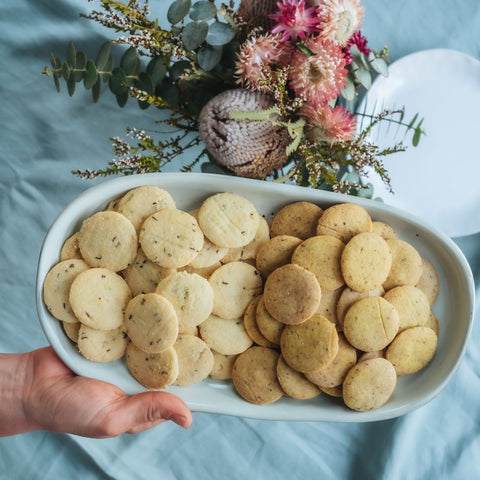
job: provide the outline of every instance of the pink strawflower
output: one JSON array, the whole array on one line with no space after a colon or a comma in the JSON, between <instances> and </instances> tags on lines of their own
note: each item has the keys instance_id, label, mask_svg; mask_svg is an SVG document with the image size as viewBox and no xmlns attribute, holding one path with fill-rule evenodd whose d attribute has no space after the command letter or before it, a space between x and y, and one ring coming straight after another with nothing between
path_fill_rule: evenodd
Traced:
<instances>
[{"instance_id":1,"label":"pink strawflower","mask_svg":"<svg viewBox=\"0 0 480 480\"><path fill-rule=\"evenodd\" d=\"M261 89L260 82L266 79L265 74L272 71L272 63L277 62L281 54L281 50L280 35L267 34L257 37L253 37L244 42L239 51L235 74L238 76L237 83L252 88Z\"/></svg>"},{"instance_id":2,"label":"pink strawflower","mask_svg":"<svg viewBox=\"0 0 480 480\"><path fill-rule=\"evenodd\" d=\"M358 29L352 36L343 50L346 60L347 65L351 64L353 59L352 59L350 51L351 47L354 46L361 52L368 57L371 51L368 47L368 43L366 38L365 38Z\"/></svg>"},{"instance_id":3,"label":"pink strawflower","mask_svg":"<svg viewBox=\"0 0 480 480\"><path fill-rule=\"evenodd\" d=\"M305 7L305 0L285 0L277 2L278 10L274 13L267 16L277 23L271 30L272 33L282 33L282 43L290 39L295 42L298 38L305 40L307 35L318 31L319 23L317 12L317 7Z\"/></svg>"},{"instance_id":4,"label":"pink strawflower","mask_svg":"<svg viewBox=\"0 0 480 480\"><path fill-rule=\"evenodd\" d=\"M341 47L328 40L323 40L318 37L311 37L306 40L307 47L312 51L313 55L308 56L296 48L291 60L291 65L293 69L290 74L290 86L294 91L297 97L314 102L318 104L323 104L338 97L340 90L344 88L347 74L345 59Z\"/></svg>"},{"instance_id":5,"label":"pink strawflower","mask_svg":"<svg viewBox=\"0 0 480 480\"><path fill-rule=\"evenodd\" d=\"M360 0L322 0L319 4L318 9L321 26L321 34L323 38L333 40L338 44L344 46L346 45L356 30L358 30L362 24L364 9L360 4Z\"/></svg>"},{"instance_id":6,"label":"pink strawflower","mask_svg":"<svg viewBox=\"0 0 480 480\"><path fill-rule=\"evenodd\" d=\"M338 140L349 140L353 139L356 129L356 119L349 111L341 106L337 106L333 108L328 105L320 105L308 102L300 109L300 115L306 120L307 124L304 131L307 137L310 141L327 141L332 143Z\"/></svg>"}]
</instances>

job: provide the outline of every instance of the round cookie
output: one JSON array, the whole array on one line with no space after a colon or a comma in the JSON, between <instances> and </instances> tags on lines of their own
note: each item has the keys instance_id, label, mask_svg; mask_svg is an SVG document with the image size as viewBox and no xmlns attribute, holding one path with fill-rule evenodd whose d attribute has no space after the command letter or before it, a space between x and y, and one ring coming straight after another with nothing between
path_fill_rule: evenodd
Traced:
<instances>
[{"instance_id":1,"label":"round cookie","mask_svg":"<svg viewBox=\"0 0 480 480\"><path fill-rule=\"evenodd\" d=\"M317 223L323 212L321 208L310 202L295 202L285 206L276 214L271 223L270 228L270 232L272 237L280 235L286 235L298 238L304 240L316 234Z\"/></svg>"},{"instance_id":2,"label":"round cookie","mask_svg":"<svg viewBox=\"0 0 480 480\"><path fill-rule=\"evenodd\" d=\"M343 389L342 385L338 385L340 386L332 387L325 387L321 388L321 391L326 394L332 397L338 398L342 398L343 394Z\"/></svg>"},{"instance_id":3,"label":"round cookie","mask_svg":"<svg viewBox=\"0 0 480 480\"><path fill-rule=\"evenodd\" d=\"M171 347L159 353L146 353L139 349L133 342L129 342L126 351L126 358L127 366L131 374L140 384L149 389L163 389L172 384L176 380L178 373L178 357L175 349Z\"/></svg>"},{"instance_id":4,"label":"round cookie","mask_svg":"<svg viewBox=\"0 0 480 480\"><path fill-rule=\"evenodd\" d=\"M141 294L150 293L154 292L159 282L164 278L176 272L176 270L172 268L165 268L158 265L149 260L140 247L134 260L123 272L123 276L129 287L133 296Z\"/></svg>"},{"instance_id":5,"label":"round cookie","mask_svg":"<svg viewBox=\"0 0 480 480\"><path fill-rule=\"evenodd\" d=\"M234 386L239 395L249 402L260 405L271 403L281 398L284 393L278 381L276 372L279 355L275 350L260 346L254 346L238 356L234 364L232 371L232 378Z\"/></svg>"},{"instance_id":6,"label":"round cookie","mask_svg":"<svg viewBox=\"0 0 480 480\"><path fill-rule=\"evenodd\" d=\"M415 248L404 240L398 239L388 239L387 242L392 255L392 262L391 269L388 276L383 285L386 291L397 286L406 285L416 285L420 279L423 269L423 264L421 256Z\"/></svg>"},{"instance_id":7,"label":"round cookie","mask_svg":"<svg viewBox=\"0 0 480 480\"><path fill-rule=\"evenodd\" d=\"M422 259L423 268L422 269L422 274L419 280L415 286L424 292L431 306L434 304L438 296L440 288L439 278L437 273L435 269L431 263L425 259Z\"/></svg>"},{"instance_id":8,"label":"round cookie","mask_svg":"<svg viewBox=\"0 0 480 480\"><path fill-rule=\"evenodd\" d=\"M81 324L81 323L77 321L76 323L62 322L62 324L64 331L67 336L72 342L77 343L78 341L79 332Z\"/></svg>"},{"instance_id":9,"label":"round cookie","mask_svg":"<svg viewBox=\"0 0 480 480\"><path fill-rule=\"evenodd\" d=\"M348 371L357 363L357 353L355 348L348 343L343 334L338 334L338 340L339 346L337 355L329 365L322 369L314 372L305 374L306 378L311 382L321 388L332 388L342 384Z\"/></svg>"},{"instance_id":10,"label":"round cookie","mask_svg":"<svg viewBox=\"0 0 480 480\"><path fill-rule=\"evenodd\" d=\"M259 250L270 238L270 233L268 224L266 220L263 216L259 216L259 223L254 237L252 241L243 247L240 247L240 254L239 259L244 261L252 259L256 259Z\"/></svg>"},{"instance_id":11,"label":"round cookie","mask_svg":"<svg viewBox=\"0 0 480 480\"><path fill-rule=\"evenodd\" d=\"M365 352L358 358L358 362L359 362L374 358L385 358L385 353L386 349L382 349L377 351Z\"/></svg>"},{"instance_id":12,"label":"round cookie","mask_svg":"<svg viewBox=\"0 0 480 480\"><path fill-rule=\"evenodd\" d=\"M404 330L395 338L386 351L385 358L392 363L398 376L409 375L417 372L423 368L431 361L435 354L437 347L437 336L433 330L427 327L412 327Z\"/></svg>"},{"instance_id":13,"label":"round cookie","mask_svg":"<svg viewBox=\"0 0 480 480\"><path fill-rule=\"evenodd\" d=\"M242 318L234 319L225 319L212 315L206 320L200 324L199 329L200 336L211 349L219 353L226 355L233 355L241 353L248 349L254 343L246 331L244 325Z\"/></svg>"},{"instance_id":14,"label":"round cookie","mask_svg":"<svg viewBox=\"0 0 480 480\"><path fill-rule=\"evenodd\" d=\"M76 233L69 237L64 243L61 249L60 254L60 261L72 259L82 259L80 251L78 242L79 232Z\"/></svg>"},{"instance_id":15,"label":"round cookie","mask_svg":"<svg viewBox=\"0 0 480 480\"><path fill-rule=\"evenodd\" d=\"M226 355L218 353L219 352L212 351L214 360L213 366L210 372L210 378L218 380L226 380L232 378L232 372L234 363L238 355Z\"/></svg>"},{"instance_id":16,"label":"round cookie","mask_svg":"<svg viewBox=\"0 0 480 480\"><path fill-rule=\"evenodd\" d=\"M380 407L388 401L392 394L396 385L397 377L394 367L389 361L383 358L374 358L357 363L347 374L343 384L343 398L347 407L360 412L369 411Z\"/></svg>"},{"instance_id":17,"label":"round cookie","mask_svg":"<svg viewBox=\"0 0 480 480\"><path fill-rule=\"evenodd\" d=\"M182 267L177 270L179 271L184 271L190 273L194 273L199 275L208 280L212 273L220 267L222 266L222 262L216 262L216 263L208 267L198 268L194 268L188 265L189 266Z\"/></svg>"},{"instance_id":18,"label":"round cookie","mask_svg":"<svg viewBox=\"0 0 480 480\"><path fill-rule=\"evenodd\" d=\"M278 235L265 242L260 248L256 257L256 266L264 278L268 277L274 270L286 264L290 263L292 255L297 246L301 244L302 240L296 237L285 235Z\"/></svg>"},{"instance_id":19,"label":"round cookie","mask_svg":"<svg viewBox=\"0 0 480 480\"><path fill-rule=\"evenodd\" d=\"M198 213L199 223L206 237L214 244L223 247L232 248L245 246L253 240L257 231L259 220L259 215L253 204L245 198L237 194L233 193L223 192L208 197L202 204Z\"/></svg>"},{"instance_id":20,"label":"round cookie","mask_svg":"<svg viewBox=\"0 0 480 480\"><path fill-rule=\"evenodd\" d=\"M280 345L280 340L285 324L276 320L266 309L263 296L262 297L257 306L256 311L256 315L255 317L257 326L261 334L266 340L276 346ZM262 345L265 346L270 346L268 345Z\"/></svg>"},{"instance_id":21,"label":"round cookie","mask_svg":"<svg viewBox=\"0 0 480 480\"><path fill-rule=\"evenodd\" d=\"M251 301L246 310L243 317L244 321L244 326L246 331L252 340L258 345L273 348L277 345L270 341L263 335L258 327L257 320L257 307L259 303L263 296L257 296Z\"/></svg>"},{"instance_id":22,"label":"round cookie","mask_svg":"<svg viewBox=\"0 0 480 480\"><path fill-rule=\"evenodd\" d=\"M85 261L92 267L105 268L117 272L125 269L132 263L137 253L138 243L137 235L134 227L130 221L124 216L114 211L102 211L95 214L84 220L80 230L78 239L80 252Z\"/></svg>"},{"instance_id":23,"label":"round cookie","mask_svg":"<svg viewBox=\"0 0 480 480\"><path fill-rule=\"evenodd\" d=\"M99 362L109 362L120 359L125 353L128 340L125 330L123 326L112 330L95 330L85 325L81 325L79 331L78 343L77 343L80 353L86 358L92 361Z\"/></svg>"},{"instance_id":24,"label":"round cookie","mask_svg":"<svg viewBox=\"0 0 480 480\"><path fill-rule=\"evenodd\" d=\"M152 214L164 208L175 208L175 202L169 193L165 190L153 185L147 185L134 188L130 190L120 198L116 207L116 211L129 219L138 233L144 221Z\"/></svg>"},{"instance_id":25,"label":"round cookie","mask_svg":"<svg viewBox=\"0 0 480 480\"><path fill-rule=\"evenodd\" d=\"M425 325L424 326L431 328L437 335L438 337L440 328L439 327L439 323L437 318L433 311L431 309L430 313L429 318Z\"/></svg>"},{"instance_id":26,"label":"round cookie","mask_svg":"<svg viewBox=\"0 0 480 480\"><path fill-rule=\"evenodd\" d=\"M69 294L72 283L79 274L89 269L89 266L83 260L77 259L73 259L63 261L53 266L46 275L43 286L43 298L47 309L55 318L64 322L73 323L77 323L78 319L75 315L70 304Z\"/></svg>"},{"instance_id":27,"label":"round cookie","mask_svg":"<svg viewBox=\"0 0 480 480\"><path fill-rule=\"evenodd\" d=\"M289 325L299 324L304 322L314 314L319 307L321 296L321 290L317 280L315 274L306 269L301 266L293 264L287 264L277 269L271 273L265 282L263 300L267 311L279 322Z\"/></svg>"},{"instance_id":28,"label":"round cookie","mask_svg":"<svg viewBox=\"0 0 480 480\"><path fill-rule=\"evenodd\" d=\"M399 329L399 315L394 305L390 303L382 297L374 297L368 296L359 300L352 305L345 315L343 329L345 336L352 346L364 352L380 350L384 348L393 340Z\"/></svg>"},{"instance_id":29,"label":"round cookie","mask_svg":"<svg viewBox=\"0 0 480 480\"><path fill-rule=\"evenodd\" d=\"M318 222L316 233L318 235L329 235L340 239L343 243L347 243L351 238L359 233L366 232L370 232L372 228L372 221L370 216L364 208L358 205L350 203L343 203L330 206L324 211Z\"/></svg>"},{"instance_id":30,"label":"round cookie","mask_svg":"<svg viewBox=\"0 0 480 480\"><path fill-rule=\"evenodd\" d=\"M174 345L178 335L178 323L176 314L174 309L170 302L162 296L155 293L148 293L135 296L128 304L125 310L125 327L128 335L132 342L139 348L145 352L150 353L159 353Z\"/></svg>"},{"instance_id":31,"label":"round cookie","mask_svg":"<svg viewBox=\"0 0 480 480\"><path fill-rule=\"evenodd\" d=\"M263 283L260 273L255 267L244 262L234 262L223 265L213 272L208 281L213 291L214 297L213 314L222 318L231 319L242 317L248 305L253 298L261 294Z\"/></svg>"},{"instance_id":32,"label":"round cookie","mask_svg":"<svg viewBox=\"0 0 480 480\"><path fill-rule=\"evenodd\" d=\"M178 320L179 332L183 333L198 325L208 318L212 312L214 298L213 291L208 281L204 278L197 274L185 272L177 272L163 279L157 286L156 293L160 294L170 302L174 309Z\"/></svg>"},{"instance_id":33,"label":"round cookie","mask_svg":"<svg viewBox=\"0 0 480 480\"><path fill-rule=\"evenodd\" d=\"M100 330L112 330L119 327L123 324L123 317L124 311L132 296L129 287L123 278L110 270L102 268L91 268L83 272L76 277L71 286L69 298L72 308L77 318L84 324L92 328Z\"/></svg>"},{"instance_id":34,"label":"round cookie","mask_svg":"<svg viewBox=\"0 0 480 480\"><path fill-rule=\"evenodd\" d=\"M158 211L147 218L144 222L139 234L140 244L142 249L147 257L153 262L165 268L179 268L189 264L203 247L204 239L203 233L194 217L187 213L179 210L169 208Z\"/></svg>"},{"instance_id":35,"label":"round cookie","mask_svg":"<svg viewBox=\"0 0 480 480\"><path fill-rule=\"evenodd\" d=\"M189 386L204 380L211 372L214 362L213 353L203 340L193 335L179 335L174 345L178 358L179 372L174 384L181 386Z\"/></svg>"},{"instance_id":36,"label":"round cookie","mask_svg":"<svg viewBox=\"0 0 480 480\"><path fill-rule=\"evenodd\" d=\"M352 289L361 292L367 292L374 289L380 288L385 281L390 271L392 260L392 256L387 242L378 234L369 232L365 232L356 235L346 244L341 256L341 271L346 284Z\"/></svg>"},{"instance_id":37,"label":"round cookie","mask_svg":"<svg viewBox=\"0 0 480 480\"><path fill-rule=\"evenodd\" d=\"M319 388L308 380L305 375L292 369L285 361L280 354L277 365L277 377L281 387L287 396L301 400L305 400L313 398L319 395L321 392Z\"/></svg>"},{"instance_id":38,"label":"round cookie","mask_svg":"<svg viewBox=\"0 0 480 480\"><path fill-rule=\"evenodd\" d=\"M295 250L292 256L292 263L297 264L305 268L314 273L322 290L335 290L345 284L341 269L341 257L345 246L343 242L337 238L327 235L320 235L308 239L301 243Z\"/></svg>"},{"instance_id":39,"label":"round cookie","mask_svg":"<svg viewBox=\"0 0 480 480\"><path fill-rule=\"evenodd\" d=\"M373 221L372 224L372 229L371 231L380 235L384 240L392 239L396 239L399 237L398 236L394 229L389 225L385 223L378 221Z\"/></svg>"},{"instance_id":40,"label":"round cookie","mask_svg":"<svg viewBox=\"0 0 480 480\"><path fill-rule=\"evenodd\" d=\"M315 314L321 315L327 318L331 323L335 324L339 331L336 311L338 302L341 295L344 289L345 288L341 287L335 290L326 291L322 291L321 299L320 304Z\"/></svg>"},{"instance_id":41,"label":"round cookie","mask_svg":"<svg viewBox=\"0 0 480 480\"><path fill-rule=\"evenodd\" d=\"M309 373L317 371L328 366L333 360L338 352L339 346L338 335L334 325L327 318L317 315L315 315L304 323L297 325L287 325L283 330L280 344L283 357L289 366L295 370L304 373Z\"/></svg>"},{"instance_id":42,"label":"round cookie","mask_svg":"<svg viewBox=\"0 0 480 480\"><path fill-rule=\"evenodd\" d=\"M409 327L418 326L424 326L428 323L431 311L429 302L425 294L418 288L408 285L403 285L392 289L386 292L382 297L394 305L399 315L399 331Z\"/></svg>"}]
</instances>

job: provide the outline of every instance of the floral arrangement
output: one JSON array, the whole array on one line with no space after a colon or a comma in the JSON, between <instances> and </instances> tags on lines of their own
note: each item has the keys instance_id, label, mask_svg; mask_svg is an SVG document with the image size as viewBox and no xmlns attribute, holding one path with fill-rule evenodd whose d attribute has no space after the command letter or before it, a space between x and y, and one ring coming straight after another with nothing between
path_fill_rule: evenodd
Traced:
<instances>
[{"instance_id":1,"label":"floral arrangement","mask_svg":"<svg viewBox=\"0 0 480 480\"><path fill-rule=\"evenodd\" d=\"M132 97L142 109L153 107L168 113L156 122L170 130L169 139L155 139L155 129L126 128L130 143L118 137L112 138L114 158L103 170L77 170L72 173L84 178L121 174L158 172L175 158L185 159L181 171L190 171L199 164L202 171L234 174L248 177L291 182L301 185L366 196L372 196L371 185L362 180L372 169L389 185L390 180L382 162L384 156L406 149L402 142L382 150L368 139L372 128L380 122L394 123L413 133L412 142L415 146L423 133L421 120L416 114L411 121L404 121L404 110L386 110L378 115L355 111L359 94L370 87L373 74L388 75L388 49L375 50L361 32L364 9L358 0L242 0L236 9L234 2L217 6L214 0L173 0L167 11L168 28L163 28L157 19L151 20L149 2L101 0L101 10L83 16L116 32L118 38L101 46L95 59L90 59L69 42L65 62L51 53L51 67L45 67L43 74L53 77L58 92L63 80L71 97L80 81L91 92L95 103L104 90L111 90L121 108ZM111 44L129 45L116 63ZM205 147L193 158L184 155L190 148L200 146ZM359 129L359 118L366 120L366 127Z\"/></svg>"}]
</instances>

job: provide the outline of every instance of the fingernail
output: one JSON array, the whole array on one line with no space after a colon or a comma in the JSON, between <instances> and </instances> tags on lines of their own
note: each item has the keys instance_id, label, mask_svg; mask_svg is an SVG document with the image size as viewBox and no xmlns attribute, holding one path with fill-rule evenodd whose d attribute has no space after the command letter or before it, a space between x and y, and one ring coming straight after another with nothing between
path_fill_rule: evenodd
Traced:
<instances>
[{"instance_id":1,"label":"fingernail","mask_svg":"<svg viewBox=\"0 0 480 480\"><path fill-rule=\"evenodd\" d=\"M188 427L188 421L184 416L176 414L173 414L173 415L169 417L169 419L181 427L185 429L189 428Z\"/></svg>"}]
</instances>

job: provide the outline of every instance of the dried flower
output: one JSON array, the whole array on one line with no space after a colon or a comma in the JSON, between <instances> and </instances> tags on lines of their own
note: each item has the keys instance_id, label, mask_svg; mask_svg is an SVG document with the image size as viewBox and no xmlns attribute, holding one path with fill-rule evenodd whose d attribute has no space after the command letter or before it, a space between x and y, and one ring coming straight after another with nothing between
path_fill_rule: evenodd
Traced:
<instances>
[{"instance_id":1,"label":"dried flower","mask_svg":"<svg viewBox=\"0 0 480 480\"><path fill-rule=\"evenodd\" d=\"M353 60L350 51L354 45L357 49L368 57L371 51L368 47L368 42L366 38L362 35L360 31L356 31L352 36L343 50L346 60L347 65L351 64Z\"/></svg>"},{"instance_id":2,"label":"dried flower","mask_svg":"<svg viewBox=\"0 0 480 480\"><path fill-rule=\"evenodd\" d=\"M319 16L321 23L321 35L326 39L334 40L339 45L345 46L353 35L355 31L359 29L362 23L364 10L360 4L360 0L323 0L319 5Z\"/></svg>"},{"instance_id":3,"label":"dried flower","mask_svg":"<svg viewBox=\"0 0 480 480\"><path fill-rule=\"evenodd\" d=\"M285 42L290 39L295 42L299 38L305 41L306 35L318 31L319 23L316 7L305 7L305 0L285 0L282 2L277 2L277 6L278 10L274 13L268 16L277 23L271 30L272 33L282 33L282 41Z\"/></svg>"},{"instance_id":4,"label":"dried flower","mask_svg":"<svg viewBox=\"0 0 480 480\"><path fill-rule=\"evenodd\" d=\"M308 56L300 50L296 50L293 55L291 61L291 65L293 69L290 75L290 85L297 95L305 100L312 99L317 103L322 104L334 99L338 97L340 89L344 88L347 71L344 67L346 65L344 56L340 47L336 45L330 40L323 40L318 37L312 37L307 39L306 44L313 54Z\"/></svg>"}]
</instances>

